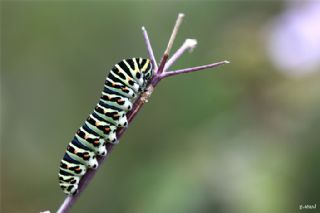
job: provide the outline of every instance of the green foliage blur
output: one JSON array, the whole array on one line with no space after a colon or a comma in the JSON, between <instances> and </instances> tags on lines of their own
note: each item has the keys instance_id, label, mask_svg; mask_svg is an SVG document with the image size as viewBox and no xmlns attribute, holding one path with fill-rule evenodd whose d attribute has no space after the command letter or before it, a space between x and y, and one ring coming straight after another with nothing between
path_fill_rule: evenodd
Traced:
<instances>
[{"instance_id":1,"label":"green foliage blur","mask_svg":"<svg viewBox=\"0 0 320 213\"><path fill-rule=\"evenodd\" d=\"M57 174L60 160L69 141L97 102L108 70L121 59L131 57L148 57L140 27L146 26L158 61L165 48L178 12L184 12L186 16L173 48L178 48L186 38L195 38L200 42L192 54L186 53L172 69L196 66L222 60L231 60L231 64L215 69L169 78L160 83L147 103L75 205L71 212L162 213L232 213L285 213L300 212L299 204L320 204L319 136L320 72L300 77L290 77L279 72L267 57L263 40L263 26L283 10L283 3L275 1L258 2L252 1L221 2L217 1L164 2L156 1L59 1L55 2L37 1L3 1L1 7L1 213L37 212L48 210L55 212L65 197L58 184Z\"/></svg>"}]
</instances>

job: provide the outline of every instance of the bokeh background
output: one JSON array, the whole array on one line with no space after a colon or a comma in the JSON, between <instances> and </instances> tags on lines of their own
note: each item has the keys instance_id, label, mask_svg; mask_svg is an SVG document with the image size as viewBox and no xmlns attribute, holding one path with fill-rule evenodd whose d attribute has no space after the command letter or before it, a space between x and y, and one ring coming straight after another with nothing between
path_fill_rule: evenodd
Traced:
<instances>
[{"instance_id":1,"label":"bokeh background","mask_svg":"<svg viewBox=\"0 0 320 213\"><path fill-rule=\"evenodd\" d=\"M70 139L92 109L99 97L106 74L113 64L124 58L135 56L147 56L141 30L142 24L147 28L157 59L162 55L178 13L183 12L186 16L174 46L176 50L186 38L195 38L200 42L192 54L186 54L174 65L175 69L210 63L221 60L231 60L231 64L212 70L173 77L161 82L146 105L75 205L71 212L165 213L224 213L317 212L320 207L320 171L319 166L320 130L320 56L319 1L294 2L290 1L189 1L121 1L117 2L61 1L56 2L36 1L1 1L1 212L12 213L48 210L55 212L65 197L58 185L57 176L59 162ZM317 210L300 210L300 205L317 204Z\"/></svg>"}]
</instances>

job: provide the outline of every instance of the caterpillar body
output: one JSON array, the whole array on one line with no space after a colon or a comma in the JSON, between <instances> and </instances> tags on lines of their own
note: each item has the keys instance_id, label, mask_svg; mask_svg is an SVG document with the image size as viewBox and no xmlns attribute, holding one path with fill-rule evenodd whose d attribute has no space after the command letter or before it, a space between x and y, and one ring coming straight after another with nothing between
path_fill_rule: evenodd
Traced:
<instances>
[{"instance_id":1,"label":"caterpillar body","mask_svg":"<svg viewBox=\"0 0 320 213\"><path fill-rule=\"evenodd\" d=\"M118 144L116 133L117 129L127 127L128 123L126 115L132 108L133 103L137 97L143 93L152 76L152 65L149 59L139 58L133 58L121 61L113 67L106 78L102 94L99 101L92 112L85 121L83 125L77 130L73 138L67 147L66 151L60 163L59 180L59 184L65 194L72 195L76 194L81 177L86 173L88 169L96 169L98 166L97 156L103 156L107 155L106 143Z\"/></svg>"}]
</instances>

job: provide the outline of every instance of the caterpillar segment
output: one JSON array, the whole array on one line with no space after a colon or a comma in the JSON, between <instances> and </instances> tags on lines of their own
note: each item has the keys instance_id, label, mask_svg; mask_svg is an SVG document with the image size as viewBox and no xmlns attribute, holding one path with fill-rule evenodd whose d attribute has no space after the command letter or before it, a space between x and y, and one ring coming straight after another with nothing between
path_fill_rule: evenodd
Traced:
<instances>
[{"instance_id":1,"label":"caterpillar segment","mask_svg":"<svg viewBox=\"0 0 320 213\"><path fill-rule=\"evenodd\" d=\"M125 97L130 98L128 99L133 99L137 97L138 93L135 93L132 89L125 86L121 83L117 82L115 82L112 80L108 78L107 78L105 82L104 88L103 92L113 94L117 94L122 95Z\"/></svg>"},{"instance_id":2,"label":"caterpillar segment","mask_svg":"<svg viewBox=\"0 0 320 213\"><path fill-rule=\"evenodd\" d=\"M80 180L80 176L72 175L71 173L65 172L66 171L60 169L59 176L59 183L61 188L63 189L64 193L69 194L74 194L77 192L78 186Z\"/></svg>"},{"instance_id":3,"label":"caterpillar segment","mask_svg":"<svg viewBox=\"0 0 320 213\"><path fill-rule=\"evenodd\" d=\"M106 121L111 123L118 127L127 127L128 123L126 116L126 112L117 109L100 101L95 108L94 112L100 117Z\"/></svg>"},{"instance_id":4,"label":"caterpillar segment","mask_svg":"<svg viewBox=\"0 0 320 213\"><path fill-rule=\"evenodd\" d=\"M76 132L74 140L81 143L83 145L92 151L97 155L104 156L108 153L107 152L105 145L106 143L105 139L104 139L90 131L90 128L85 125L81 127L80 128L77 132Z\"/></svg>"},{"instance_id":5,"label":"caterpillar segment","mask_svg":"<svg viewBox=\"0 0 320 213\"><path fill-rule=\"evenodd\" d=\"M96 169L98 166L98 164L95 153L93 152L89 149L85 147L75 140L74 140L68 145L67 150L67 152L70 157L86 166L86 167Z\"/></svg>"},{"instance_id":6,"label":"caterpillar segment","mask_svg":"<svg viewBox=\"0 0 320 213\"><path fill-rule=\"evenodd\" d=\"M78 184L73 184L61 182L60 183L59 182L60 186L65 194L70 195L75 195L77 192L78 188Z\"/></svg>"},{"instance_id":7,"label":"caterpillar segment","mask_svg":"<svg viewBox=\"0 0 320 213\"><path fill-rule=\"evenodd\" d=\"M102 91L101 101L107 105L111 106L115 106L114 107L122 110L126 112L132 109L132 104L128 98L126 97L121 96L116 94L110 94L103 92Z\"/></svg>"},{"instance_id":8,"label":"caterpillar segment","mask_svg":"<svg viewBox=\"0 0 320 213\"><path fill-rule=\"evenodd\" d=\"M96 133L101 137L105 137L103 138L108 142L112 143L116 143L117 141L116 133L117 127L114 125L110 123L101 120L103 119L99 117L99 116L95 114L91 114L87 119L85 122L85 125L92 130L90 131L92 131Z\"/></svg>"},{"instance_id":9,"label":"caterpillar segment","mask_svg":"<svg viewBox=\"0 0 320 213\"><path fill-rule=\"evenodd\" d=\"M142 91L138 84L131 78L127 76L129 75L124 74L124 71L119 70L119 66L114 66L116 67L113 67L109 74L108 78L109 78L115 82L120 83L124 85L125 85L130 88L137 94L138 94Z\"/></svg>"},{"instance_id":10,"label":"caterpillar segment","mask_svg":"<svg viewBox=\"0 0 320 213\"><path fill-rule=\"evenodd\" d=\"M60 172L59 175L59 181L63 183L76 184L78 184L80 180L80 177L78 176L73 175L66 172Z\"/></svg>"},{"instance_id":11,"label":"caterpillar segment","mask_svg":"<svg viewBox=\"0 0 320 213\"><path fill-rule=\"evenodd\" d=\"M63 171L73 175L76 176L82 176L86 173L87 169L86 166L83 165L78 163L74 163L63 160L61 160L60 166L60 170L64 170Z\"/></svg>"},{"instance_id":12,"label":"caterpillar segment","mask_svg":"<svg viewBox=\"0 0 320 213\"><path fill-rule=\"evenodd\" d=\"M131 60L125 60L121 61L118 65L132 78L138 83L140 87L142 87L144 83L144 81L142 73L140 71L138 63L136 59L134 58Z\"/></svg>"}]
</instances>

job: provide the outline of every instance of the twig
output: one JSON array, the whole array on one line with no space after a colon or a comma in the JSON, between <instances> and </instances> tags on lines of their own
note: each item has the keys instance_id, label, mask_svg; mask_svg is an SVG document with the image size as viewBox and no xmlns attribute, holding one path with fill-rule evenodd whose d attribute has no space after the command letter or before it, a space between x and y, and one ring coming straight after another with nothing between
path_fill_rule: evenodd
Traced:
<instances>
[{"instance_id":1,"label":"twig","mask_svg":"<svg viewBox=\"0 0 320 213\"><path fill-rule=\"evenodd\" d=\"M152 47L150 43L146 29L142 26L142 31L147 48L149 56L154 66L155 71L153 76L147 88L147 91L140 96L135 102L131 111L127 115L128 123L130 124L136 116L152 92L154 87L163 79L167 77L176 75L184 73L194 72L209 68L216 67L228 63L228 61L224 61L216 63L190 68L168 72L164 72L165 68L169 68L187 49L191 49L193 45L188 45L184 44L173 56L168 62L170 64L166 64L166 63L180 24L184 15L183 14L179 14L176 24L174 28L167 47L162 58L161 62L159 67L157 69L157 63L154 57ZM85 175L81 179L78 189L78 193L73 196L66 197L64 201L61 205L57 212L60 213L67 213L70 209L75 203L94 176L98 170L89 169ZM106 146L108 152L108 156L98 157L98 162L100 167L107 157L108 157L114 146L114 144L108 143ZM117 131L117 138L120 140L121 137L126 130L125 128L122 128Z\"/></svg>"},{"instance_id":2,"label":"twig","mask_svg":"<svg viewBox=\"0 0 320 213\"><path fill-rule=\"evenodd\" d=\"M186 39L182 46L179 48L167 62L165 65L164 70L165 71L167 71L174 63L177 59L181 57L181 56L185 51L189 50L190 53L194 48L195 48L197 44L197 40L195 39Z\"/></svg>"},{"instance_id":3,"label":"twig","mask_svg":"<svg viewBox=\"0 0 320 213\"><path fill-rule=\"evenodd\" d=\"M149 58L151 61L154 68L154 70L158 70L158 65L154 56L154 54L151 46L149 37L147 32L144 26L143 25L142 30L144 38L148 53Z\"/></svg>"},{"instance_id":4,"label":"twig","mask_svg":"<svg viewBox=\"0 0 320 213\"><path fill-rule=\"evenodd\" d=\"M226 61L223 61L206 65L199 66L195 67L182 69L180 70L165 72L160 75L160 79L162 79L171 76L182 74L193 72L202 71L200 70L211 68L220 66L226 64L230 63L231 62L224 60Z\"/></svg>"},{"instance_id":5,"label":"twig","mask_svg":"<svg viewBox=\"0 0 320 213\"><path fill-rule=\"evenodd\" d=\"M174 27L171 35L166 49L164 53L160 62L159 69L155 72L160 74L164 71L164 67L166 63L171 50L175 39L181 23L183 23L182 22L184 15L185 14L181 13L179 14Z\"/></svg>"},{"instance_id":6,"label":"twig","mask_svg":"<svg viewBox=\"0 0 320 213\"><path fill-rule=\"evenodd\" d=\"M179 14L174 27L171 35L166 49L164 53L165 54L169 55L173 45L175 39L178 32L180 26L184 17L184 15L185 14L181 13Z\"/></svg>"}]
</instances>

